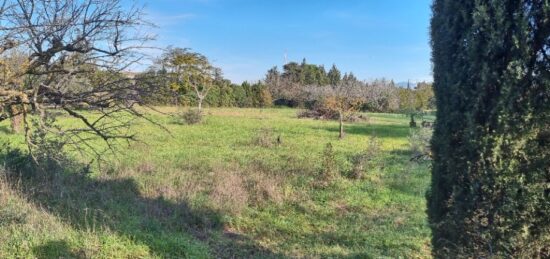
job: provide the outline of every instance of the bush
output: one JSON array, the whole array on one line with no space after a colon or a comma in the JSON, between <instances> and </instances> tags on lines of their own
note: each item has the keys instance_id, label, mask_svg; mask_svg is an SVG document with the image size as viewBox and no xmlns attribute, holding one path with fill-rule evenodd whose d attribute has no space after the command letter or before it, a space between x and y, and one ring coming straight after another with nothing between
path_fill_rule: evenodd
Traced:
<instances>
[{"instance_id":1,"label":"bush","mask_svg":"<svg viewBox=\"0 0 550 259\"><path fill-rule=\"evenodd\" d=\"M354 155L351 159L352 166L352 170L349 176L354 179L361 179L364 173L367 169L372 168L377 166L376 162L380 152L381 146L381 142L375 137L371 137L368 142L368 145L366 149L358 154Z\"/></svg>"},{"instance_id":2,"label":"bush","mask_svg":"<svg viewBox=\"0 0 550 259\"><path fill-rule=\"evenodd\" d=\"M246 182L246 188L249 194L249 204L255 206L259 206L264 204L268 202L272 202L276 204L280 204L284 201L284 196L282 192L282 181L279 177L272 175L266 175L265 172L249 172Z\"/></svg>"},{"instance_id":3,"label":"bush","mask_svg":"<svg viewBox=\"0 0 550 259\"><path fill-rule=\"evenodd\" d=\"M433 129L429 128L416 128L410 130L409 141L410 147L412 154L412 160L426 160L431 159L430 141L431 141Z\"/></svg>"},{"instance_id":4,"label":"bush","mask_svg":"<svg viewBox=\"0 0 550 259\"><path fill-rule=\"evenodd\" d=\"M412 128L416 128L417 126L416 122L415 121L413 116L411 116L411 119L409 123L409 127Z\"/></svg>"},{"instance_id":5,"label":"bush","mask_svg":"<svg viewBox=\"0 0 550 259\"><path fill-rule=\"evenodd\" d=\"M322 185L326 185L338 176L338 169L336 160L335 155L332 144L330 142L326 144L324 151L323 149L321 168L319 177L319 181Z\"/></svg>"},{"instance_id":6,"label":"bush","mask_svg":"<svg viewBox=\"0 0 550 259\"><path fill-rule=\"evenodd\" d=\"M200 123L202 120L202 116L203 116L201 112L197 110L191 109L193 110L189 110L181 115L184 122L187 124L191 125Z\"/></svg>"},{"instance_id":7,"label":"bush","mask_svg":"<svg viewBox=\"0 0 550 259\"><path fill-rule=\"evenodd\" d=\"M282 141L280 136L276 137L274 135L272 129L263 128L261 129L260 129L256 137L253 142L253 144L266 148L270 148L276 145L280 145Z\"/></svg>"}]
</instances>

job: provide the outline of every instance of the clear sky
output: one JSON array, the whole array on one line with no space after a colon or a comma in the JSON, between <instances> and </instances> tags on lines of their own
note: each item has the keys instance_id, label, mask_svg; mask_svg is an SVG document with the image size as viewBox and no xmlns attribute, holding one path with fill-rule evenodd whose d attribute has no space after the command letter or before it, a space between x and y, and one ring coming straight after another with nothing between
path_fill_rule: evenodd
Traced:
<instances>
[{"instance_id":1,"label":"clear sky","mask_svg":"<svg viewBox=\"0 0 550 259\"><path fill-rule=\"evenodd\" d=\"M144 4L148 19L159 27L153 30L158 37L154 45L160 47L172 46L177 47L190 48L205 55L216 65L222 68L225 77L237 83L262 79L268 69L276 65L280 70L284 62L286 53L288 61L300 62L304 58L311 64L324 64L327 69L334 63L344 72L351 71L360 79L370 79L384 77L393 79L397 82L411 80L431 80L431 69L429 39L430 0L216 0L139 0L138 4Z\"/></svg>"}]
</instances>

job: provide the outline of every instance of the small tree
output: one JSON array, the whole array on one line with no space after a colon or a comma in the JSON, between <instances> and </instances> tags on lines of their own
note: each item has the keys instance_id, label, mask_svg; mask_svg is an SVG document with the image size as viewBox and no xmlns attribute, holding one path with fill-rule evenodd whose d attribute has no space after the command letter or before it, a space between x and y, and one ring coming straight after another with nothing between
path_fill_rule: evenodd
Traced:
<instances>
[{"instance_id":1,"label":"small tree","mask_svg":"<svg viewBox=\"0 0 550 259\"><path fill-rule=\"evenodd\" d=\"M323 107L328 109L338 114L339 126L339 138L343 139L345 135L344 128L344 123L345 119L350 117L353 114L360 110L363 104L365 99L361 91L361 83L354 80L349 80L347 81L343 81L335 85L325 86L312 86L308 87L308 91L313 99L322 103Z\"/></svg>"},{"instance_id":2,"label":"small tree","mask_svg":"<svg viewBox=\"0 0 550 259\"><path fill-rule=\"evenodd\" d=\"M185 91L188 86L193 90L197 98L198 108L200 113L202 110L202 104L213 85L214 81L222 77L221 70L218 68L213 67L205 56L199 53L190 51L188 48L169 48L163 55L160 61L164 68L168 70L173 80L172 87L174 91L179 92Z\"/></svg>"}]
</instances>

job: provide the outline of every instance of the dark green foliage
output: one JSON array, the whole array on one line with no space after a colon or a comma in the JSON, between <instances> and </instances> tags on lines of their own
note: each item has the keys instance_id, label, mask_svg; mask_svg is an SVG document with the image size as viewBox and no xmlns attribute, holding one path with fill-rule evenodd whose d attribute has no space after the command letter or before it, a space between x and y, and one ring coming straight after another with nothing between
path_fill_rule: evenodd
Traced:
<instances>
[{"instance_id":1,"label":"dark green foliage","mask_svg":"<svg viewBox=\"0 0 550 259\"><path fill-rule=\"evenodd\" d=\"M332 85L336 85L340 83L341 78L341 74L337 67L333 64L333 65L329 71L327 76L328 76L329 83Z\"/></svg>"},{"instance_id":2,"label":"dark green foliage","mask_svg":"<svg viewBox=\"0 0 550 259\"><path fill-rule=\"evenodd\" d=\"M416 128L417 126L416 122L414 118L414 115L412 114L410 114L410 118L409 127L412 128Z\"/></svg>"},{"instance_id":3,"label":"dark green foliage","mask_svg":"<svg viewBox=\"0 0 550 259\"><path fill-rule=\"evenodd\" d=\"M490 257L525 258L550 257L550 149L548 139L550 126L550 2L546 0L522 0L470 1L436 0L433 5L433 16L431 24L434 70L434 87L437 109L437 120L432 141L432 149L434 158L431 190L428 194L428 212L433 234L433 254L439 258L458 257L486 258Z\"/></svg>"},{"instance_id":4,"label":"dark green foliage","mask_svg":"<svg viewBox=\"0 0 550 259\"><path fill-rule=\"evenodd\" d=\"M305 106L306 99L304 95L304 89L310 86L323 86L331 84L332 81L340 82L340 73L334 66L328 74L323 65L308 64L304 58L302 63L290 62L283 66L283 73L278 73L277 66L267 71L265 82L274 100L276 105L300 106L301 107ZM331 80L331 76L334 78Z\"/></svg>"},{"instance_id":5,"label":"dark green foliage","mask_svg":"<svg viewBox=\"0 0 550 259\"><path fill-rule=\"evenodd\" d=\"M244 82L240 85L232 84L227 80L217 80L214 84L205 98L204 104L209 107L270 107L272 104L271 94L266 85L260 82L251 85L250 83ZM197 105L197 101L196 94L191 87L179 86L175 91L173 83L168 80L164 72L162 70L158 71L149 71L139 75L141 82L145 86L154 84L156 91L144 99L144 103L155 105L176 105L193 106Z\"/></svg>"}]
</instances>

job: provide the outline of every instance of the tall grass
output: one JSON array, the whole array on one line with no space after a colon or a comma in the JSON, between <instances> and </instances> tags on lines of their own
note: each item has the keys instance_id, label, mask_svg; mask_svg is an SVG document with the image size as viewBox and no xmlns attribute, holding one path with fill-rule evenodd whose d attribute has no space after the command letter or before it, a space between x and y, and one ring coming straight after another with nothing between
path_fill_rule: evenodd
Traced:
<instances>
[{"instance_id":1,"label":"tall grass","mask_svg":"<svg viewBox=\"0 0 550 259\"><path fill-rule=\"evenodd\" d=\"M424 193L429 182L428 164L410 162L408 118L400 115L369 114L370 121L348 124L346 140L338 141L338 122L296 118L296 111L291 109L208 109L201 124L189 125L174 122L171 117L159 114L150 114L171 131L170 135L153 125L143 123L133 128L142 142L120 147L118 156L109 156L101 168L93 166L88 173L83 173L81 161L73 157L70 164L61 165L57 170L39 172L28 166L10 167L16 159L24 162L25 157L1 152L0 160L9 170L0 171L0 258L19 257L179 258L242 257L429 257L429 229L426 224ZM331 160L334 164L328 184L319 184L326 145L329 141L332 146ZM376 154L361 163L362 177L343 177L357 169L353 158L373 149L370 136L377 138ZM0 132L0 141L16 147L22 145L22 137ZM159 108L165 112L175 112L174 108ZM67 118L62 123L75 123Z\"/></svg>"}]
</instances>

